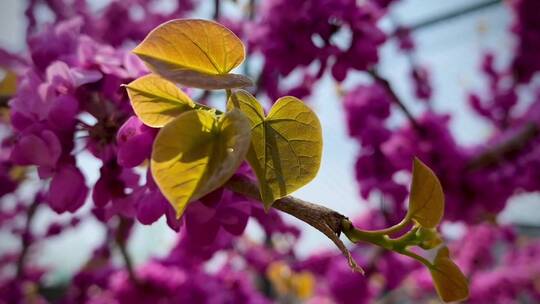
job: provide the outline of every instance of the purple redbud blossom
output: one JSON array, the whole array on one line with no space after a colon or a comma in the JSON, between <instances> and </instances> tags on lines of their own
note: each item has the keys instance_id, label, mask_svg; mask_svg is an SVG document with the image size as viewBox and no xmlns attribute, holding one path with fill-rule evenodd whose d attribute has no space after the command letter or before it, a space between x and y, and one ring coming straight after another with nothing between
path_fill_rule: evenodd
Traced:
<instances>
[{"instance_id":1,"label":"purple redbud blossom","mask_svg":"<svg viewBox=\"0 0 540 304\"><path fill-rule=\"evenodd\" d=\"M347 122L350 135L358 139L365 146L377 145L387 140L390 135L390 131L385 128L384 124L384 120L388 118L390 114L390 106L391 100L384 88L378 85L374 84L369 86L361 85L348 93L344 98L344 105L347 117Z\"/></svg>"},{"instance_id":2,"label":"purple redbud blossom","mask_svg":"<svg viewBox=\"0 0 540 304\"><path fill-rule=\"evenodd\" d=\"M408 53L412 52L415 48L415 43L412 37L411 38L411 33L410 29L406 27L401 26L395 29L395 34L399 44L398 44L400 49L407 53Z\"/></svg>"},{"instance_id":3,"label":"purple redbud blossom","mask_svg":"<svg viewBox=\"0 0 540 304\"><path fill-rule=\"evenodd\" d=\"M142 224L149 225L153 223L163 215L166 216L167 223L170 228L177 232L179 231L183 221L176 218L176 212L172 206L162 194L158 188L149 170L148 169L146 177L146 185L142 186L134 191L133 195L136 202L136 217Z\"/></svg>"},{"instance_id":4,"label":"purple redbud blossom","mask_svg":"<svg viewBox=\"0 0 540 304\"><path fill-rule=\"evenodd\" d=\"M153 142L157 132L157 130L146 126L142 122L138 117L132 116L121 126L117 134L117 156L118 164L124 167L134 167L139 165L146 159L150 157Z\"/></svg>"},{"instance_id":5,"label":"purple redbud blossom","mask_svg":"<svg viewBox=\"0 0 540 304\"><path fill-rule=\"evenodd\" d=\"M59 140L55 133L49 130L38 130L38 128L33 128L36 130L28 130L22 134L15 144L11 153L11 159L15 164L22 165L35 165L48 168L52 168L56 166L57 161L59 160L62 150Z\"/></svg>"},{"instance_id":6,"label":"purple redbud blossom","mask_svg":"<svg viewBox=\"0 0 540 304\"><path fill-rule=\"evenodd\" d=\"M271 235L275 233L288 234L292 235L296 238L300 237L301 231L297 227L290 224L284 221L282 216L277 210L271 209L266 212L263 207L259 202L252 202L251 216L256 219L263 229L267 235Z\"/></svg>"},{"instance_id":7,"label":"purple redbud blossom","mask_svg":"<svg viewBox=\"0 0 540 304\"><path fill-rule=\"evenodd\" d=\"M185 213L185 219L186 229L188 237L191 241L200 245L205 245L212 242L221 228L229 233L236 235L242 234L246 226L250 210L250 202L227 190L222 189L218 189L197 201L190 203Z\"/></svg>"},{"instance_id":8,"label":"purple redbud blossom","mask_svg":"<svg viewBox=\"0 0 540 304\"><path fill-rule=\"evenodd\" d=\"M0 198L6 194L13 192L16 188L17 188L18 184L17 182L13 180L9 173L10 173L10 166L2 162L0 162Z\"/></svg>"},{"instance_id":9,"label":"purple redbud blossom","mask_svg":"<svg viewBox=\"0 0 540 304\"><path fill-rule=\"evenodd\" d=\"M94 214L105 221L114 215L119 214L129 218L135 217L136 212L135 197L129 193L137 188L140 176L130 169L123 168L114 163L103 166L100 170L101 176L94 186L92 196L95 205Z\"/></svg>"},{"instance_id":10,"label":"purple redbud blossom","mask_svg":"<svg viewBox=\"0 0 540 304\"><path fill-rule=\"evenodd\" d=\"M54 26L50 25L46 27L45 31L35 35L30 36L28 43L33 63L38 69L43 70L51 63L56 60L65 60L70 63L73 59L73 55L77 47L77 42L83 22L82 18L77 17L72 19L61 22Z\"/></svg>"},{"instance_id":11,"label":"purple redbud blossom","mask_svg":"<svg viewBox=\"0 0 540 304\"><path fill-rule=\"evenodd\" d=\"M432 88L429 77L430 76L429 72L425 67L419 66L415 66L411 72L411 76L413 80L415 96L422 100L429 100L432 95Z\"/></svg>"},{"instance_id":12,"label":"purple redbud blossom","mask_svg":"<svg viewBox=\"0 0 540 304\"><path fill-rule=\"evenodd\" d=\"M79 106L78 102L75 98L70 95L64 95L58 97L53 100L54 104L50 110L48 118L53 127L58 130L63 131L70 130L74 128L75 122L75 118L79 110Z\"/></svg>"},{"instance_id":13,"label":"purple redbud blossom","mask_svg":"<svg viewBox=\"0 0 540 304\"><path fill-rule=\"evenodd\" d=\"M262 3L260 16L259 20L246 26L250 44L250 50L262 53L265 59L261 80L261 85L273 100L281 91L278 85L278 78L287 76L298 68L306 68L316 61L320 71L311 75L315 79L319 79L323 75L330 58L335 62L331 68L333 77L339 81L344 80L349 69L364 70L376 63L378 59L378 48L385 40L385 35L376 24L382 13L379 7L371 2L362 2L361 4L354 0L327 1L273 0ZM351 40L348 46L337 47L332 41L339 31L351 31ZM311 86L300 86L291 93L305 96L311 92Z\"/></svg>"},{"instance_id":14,"label":"purple redbud blossom","mask_svg":"<svg viewBox=\"0 0 540 304\"><path fill-rule=\"evenodd\" d=\"M339 303L370 303L376 292L376 288L370 285L370 283L367 277L359 275L356 273L352 272L346 260L342 259L336 259L328 269L325 277L329 286L330 292L334 299ZM358 255L354 257L358 262Z\"/></svg>"},{"instance_id":15,"label":"purple redbud blossom","mask_svg":"<svg viewBox=\"0 0 540 304\"><path fill-rule=\"evenodd\" d=\"M512 65L513 72L519 82L527 82L530 80L534 73L540 70L540 60L537 53L535 52L540 46L540 25L538 21L537 13L540 8L540 2L533 0L517 0L512 2L512 6L516 17L513 26L512 30L518 37L518 45Z\"/></svg>"},{"instance_id":16,"label":"purple redbud blossom","mask_svg":"<svg viewBox=\"0 0 540 304\"><path fill-rule=\"evenodd\" d=\"M84 204L88 191L84 177L77 167L67 164L61 166L53 176L46 199L52 209L58 213L69 212L74 212Z\"/></svg>"},{"instance_id":17,"label":"purple redbud blossom","mask_svg":"<svg viewBox=\"0 0 540 304\"><path fill-rule=\"evenodd\" d=\"M64 227L63 226L62 224L55 222L51 223L47 228L45 236L48 237L59 235L62 231Z\"/></svg>"},{"instance_id":18,"label":"purple redbud blossom","mask_svg":"<svg viewBox=\"0 0 540 304\"><path fill-rule=\"evenodd\" d=\"M384 253L381 257L377 259L376 266L377 271L381 274L384 279L385 288L388 290L393 290L399 287L412 271L422 267L417 262L407 258L403 256L392 252Z\"/></svg>"}]
</instances>

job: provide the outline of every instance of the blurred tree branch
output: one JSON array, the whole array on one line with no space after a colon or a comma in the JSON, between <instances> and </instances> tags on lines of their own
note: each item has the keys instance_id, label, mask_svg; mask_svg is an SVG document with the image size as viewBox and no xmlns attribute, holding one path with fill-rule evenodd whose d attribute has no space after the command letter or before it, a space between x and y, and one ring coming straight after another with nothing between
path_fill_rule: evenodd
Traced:
<instances>
[{"instance_id":1,"label":"blurred tree branch","mask_svg":"<svg viewBox=\"0 0 540 304\"><path fill-rule=\"evenodd\" d=\"M131 228L132 222L126 219L121 217L118 226L116 230L115 241L119 250L123 260L130 279L137 286L140 282L136 275L133 263L131 258L127 249L127 240L129 235L129 231Z\"/></svg>"},{"instance_id":2,"label":"blurred tree branch","mask_svg":"<svg viewBox=\"0 0 540 304\"><path fill-rule=\"evenodd\" d=\"M471 159L467 168L470 170L476 170L493 166L499 164L503 161L511 158L525 147L529 142L540 134L540 128L536 123L530 122L522 126L522 127L516 134L507 140L500 143L490 148Z\"/></svg>"},{"instance_id":3,"label":"blurred tree branch","mask_svg":"<svg viewBox=\"0 0 540 304\"><path fill-rule=\"evenodd\" d=\"M404 26L411 31L411 32L424 29L462 16L477 12L478 11L495 6L503 2L502 0L489 0L478 3L474 3L465 7L458 8L454 10L432 17L426 19L415 24L409 25ZM399 35L399 29L390 34L391 38Z\"/></svg>"},{"instance_id":4,"label":"blurred tree branch","mask_svg":"<svg viewBox=\"0 0 540 304\"><path fill-rule=\"evenodd\" d=\"M9 106L9 101L11 98L11 96L0 96L0 108L8 108Z\"/></svg>"},{"instance_id":5,"label":"blurred tree branch","mask_svg":"<svg viewBox=\"0 0 540 304\"><path fill-rule=\"evenodd\" d=\"M400 108L407 118L411 124L420 134L423 132L422 128L415 119L412 114L401 100L393 88L388 80L380 75L375 69L368 70L368 72L376 82L384 88L390 96L393 102Z\"/></svg>"},{"instance_id":6,"label":"blurred tree branch","mask_svg":"<svg viewBox=\"0 0 540 304\"><path fill-rule=\"evenodd\" d=\"M221 1L219 0L214 0L214 9L213 20L218 21L219 17L220 19L221 11Z\"/></svg>"},{"instance_id":7,"label":"blurred tree branch","mask_svg":"<svg viewBox=\"0 0 540 304\"><path fill-rule=\"evenodd\" d=\"M37 208L39 205L39 196L38 194L32 203L27 210L25 226L21 236L21 251L18 258L16 266L16 276L20 279L24 277L25 273L25 264L29 249L32 243L32 237L31 230L33 221Z\"/></svg>"}]
</instances>

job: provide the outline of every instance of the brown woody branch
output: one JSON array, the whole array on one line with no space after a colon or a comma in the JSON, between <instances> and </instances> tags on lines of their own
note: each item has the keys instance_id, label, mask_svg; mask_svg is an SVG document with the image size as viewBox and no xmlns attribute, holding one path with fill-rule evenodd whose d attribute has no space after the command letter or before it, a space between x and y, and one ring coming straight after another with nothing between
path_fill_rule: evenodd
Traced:
<instances>
[{"instance_id":1,"label":"brown woody branch","mask_svg":"<svg viewBox=\"0 0 540 304\"><path fill-rule=\"evenodd\" d=\"M344 244L339 237L342 231L342 220L348 218L338 212L323 206L312 203L291 196L287 196L277 200L273 203L272 207L291 215L317 229L329 238L338 248L347 259L351 268L357 272L364 273L361 267L359 267ZM247 197L261 201L257 184L247 178L239 176L235 176L226 183L225 187L228 189L243 195Z\"/></svg>"}]
</instances>

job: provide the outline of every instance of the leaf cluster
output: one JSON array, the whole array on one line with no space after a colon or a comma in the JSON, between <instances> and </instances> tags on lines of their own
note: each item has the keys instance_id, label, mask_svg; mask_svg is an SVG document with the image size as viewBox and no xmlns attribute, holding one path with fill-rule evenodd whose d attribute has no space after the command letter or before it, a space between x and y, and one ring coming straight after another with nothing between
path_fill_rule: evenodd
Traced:
<instances>
[{"instance_id":1,"label":"leaf cluster","mask_svg":"<svg viewBox=\"0 0 540 304\"><path fill-rule=\"evenodd\" d=\"M236 172L243 161L247 160L257 177L262 201L268 209L274 201L291 193L311 181L319 170L322 152L322 133L319 121L315 113L299 99L288 95L278 99L267 115L257 99L248 92L239 88L252 85L252 81L245 76L231 73L245 59L245 48L239 38L225 27L211 20L172 20L154 29L133 52L143 60L152 72L134 81L126 86L134 111L144 124L161 129L155 139L151 160L151 172L161 191L174 207L178 217L182 215L188 203L198 199L223 185ZM223 113L213 108L195 102L179 88L176 84L201 89L227 91L227 111Z\"/></svg>"}]
</instances>

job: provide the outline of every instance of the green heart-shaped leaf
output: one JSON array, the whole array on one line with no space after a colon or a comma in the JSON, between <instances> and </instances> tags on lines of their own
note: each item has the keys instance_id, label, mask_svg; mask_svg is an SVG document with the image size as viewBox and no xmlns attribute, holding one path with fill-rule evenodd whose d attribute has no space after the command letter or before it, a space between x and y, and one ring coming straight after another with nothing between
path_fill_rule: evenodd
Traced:
<instances>
[{"instance_id":1,"label":"green heart-shaped leaf","mask_svg":"<svg viewBox=\"0 0 540 304\"><path fill-rule=\"evenodd\" d=\"M259 181L261 196L267 210L274 201L291 193L311 181L316 175L319 169L322 155L322 132L320 123L315 113L300 100L289 96L278 99L266 118L263 109L257 100L247 92L241 90L232 94L227 105L229 109L237 108L241 110L250 121L252 134L251 145L247 158Z\"/></svg>"},{"instance_id":2,"label":"green heart-shaped leaf","mask_svg":"<svg viewBox=\"0 0 540 304\"><path fill-rule=\"evenodd\" d=\"M151 127L161 127L173 120L179 115L185 111L192 110L195 106L194 102L180 89L174 84L154 74L149 74L135 80L126 86L129 97L134 111L142 122Z\"/></svg>"},{"instance_id":3,"label":"green heart-shaped leaf","mask_svg":"<svg viewBox=\"0 0 540 304\"><path fill-rule=\"evenodd\" d=\"M436 227L442 218L444 211L444 194L440 183L437 177L430 168L423 163L416 157L413 164L413 178L409 201L409 208L406 218L414 220L423 227L428 228L432 228Z\"/></svg>"},{"instance_id":4,"label":"green heart-shaped leaf","mask_svg":"<svg viewBox=\"0 0 540 304\"><path fill-rule=\"evenodd\" d=\"M467 279L454 262L449 258L449 251L447 247L441 247L439 250L435 258L434 263L430 268L430 270L437 292L443 301L448 302L465 300L468 296L469 292Z\"/></svg>"},{"instance_id":5,"label":"green heart-shaped leaf","mask_svg":"<svg viewBox=\"0 0 540 304\"><path fill-rule=\"evenodd\" d=\"M192 110L180 115L161 129L154 143L151 161L151 169L153 176L161 191L174 207L178 217L180 217L188 203L199 198L223 185L235 172L243 160L249 148L250 136L249 121L238 111L228 112L218 118L213 112L201 110Z\"/></svg>"},{"instance_id":6,"label":"green heart-shaped leaf","mask_svg":"<svg viewBox=\"0 0 540 304\"><path fill-rule=\"evenodd\" d=\"M241 64L245 57L244 46L239 38L231 31L225 27L213 21L193 19L179 19L166 22L155 29L132 51L142 59L153 72L182 85L205 89L226 89L251 86L252 82L248 77L236 74L228 74L231 70Z\"/></svg>"}]
</instances>

